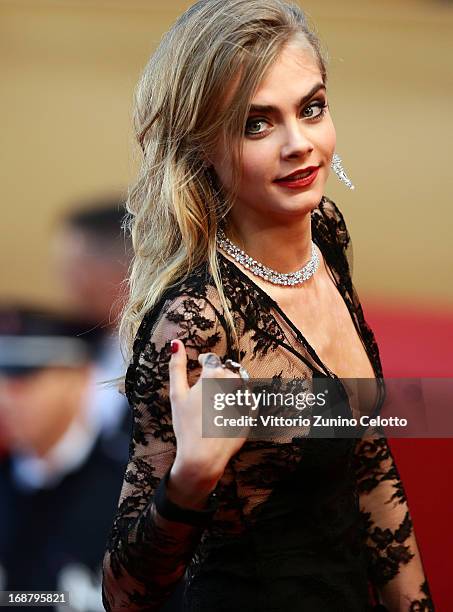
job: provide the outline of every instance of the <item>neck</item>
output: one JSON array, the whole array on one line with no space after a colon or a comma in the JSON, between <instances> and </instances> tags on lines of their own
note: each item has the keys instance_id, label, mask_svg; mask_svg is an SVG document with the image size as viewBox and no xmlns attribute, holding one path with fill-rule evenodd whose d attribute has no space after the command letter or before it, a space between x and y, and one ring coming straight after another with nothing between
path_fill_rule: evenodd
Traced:
<instances>
[{"instance_id":1,"label":"neck","mask_svg":"<svg viewBox=\"0 0 453 612\"><path fill-rule=\"evenodd\" d=\"M266 266L278 272L285 273L295 272L303 267L310 259L312 254L311 239L311 211L299 217L288 222L288 218L281 220L269 217L265 218L261 215L240 217L236 211L232 209L226 225L225 234L230 240L247 254Z\"/></svg>"}]
</instances>

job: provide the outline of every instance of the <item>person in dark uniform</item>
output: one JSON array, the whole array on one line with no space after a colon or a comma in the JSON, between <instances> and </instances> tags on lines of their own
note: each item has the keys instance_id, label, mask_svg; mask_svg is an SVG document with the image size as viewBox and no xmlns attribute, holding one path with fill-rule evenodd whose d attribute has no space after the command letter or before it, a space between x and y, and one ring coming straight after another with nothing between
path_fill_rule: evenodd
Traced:
<instances>
[{"instance_id":1,"label":"person in dark uniform","mask_svg":"<svg viewBox=\"0 0 453 612\"><path fill-rule=\"evenodd\" d=\"M3 306L0 310L0 428L9 452L0 461L0 589L22 591L69 591L70 606L61 609L88 612L103 610L101 599L101 561L108 531L116 506L127 457L127 442L130 424L127 418L116 428L104 428L89 400L94 368L92 342L82 333L88 328L87 324L47 310L24 307Z\"/></svg>"},{"instance_id":2,"label":"person in dark uniform","mask_svg":"<svg viewBox=\"0 0 453 612\"><path fill-rule=\"evenodd\" d=\"M131 246L129 237L121 230L126 210L121 196L107 195L76 202L59 216L54 229L51 244L53 269L68 311L73 312L75 317L82 317L88 323L84 335L91 338L96 347L95 363L89 400L103 430L107 433L125 425L128 433L129 413L128 403L124 396L118 393L113 381L123 375L126 368L120 348L116 327L119 311L126 289L124 282L131 257ZM112 381L110 385L100 384L107 381Z\"/></svg>"}]
</instances>

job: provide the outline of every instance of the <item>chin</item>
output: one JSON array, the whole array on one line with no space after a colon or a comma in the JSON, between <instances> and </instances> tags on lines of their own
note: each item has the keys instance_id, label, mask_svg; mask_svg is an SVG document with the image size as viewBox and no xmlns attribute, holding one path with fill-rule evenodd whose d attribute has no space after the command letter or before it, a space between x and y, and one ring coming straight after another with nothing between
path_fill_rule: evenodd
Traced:
<instances>
[{"instance_id":1,"label":"chin","mask_svg":"<svg viewBox=\"0 0 453 612\"><path fill-rule=\"evenodd\" d=\"M308 192L305 194L301 194L299 205L300 210L309 211L315 210L318 206L323 196L323 192L317 190L312 192Z\"/></svg>"},{"instance_id":2,"label":"chin","mask_svg":"<svg viewBox=\"0 0 453 612\"><path fill-rule=\"evenodd\" d=\"M285 215L296 218L302 216L306 215L312 212L318 205L318 203L311 203L307 204L299 204L296 206L279 207L278 209L274 209L274 211L277 215L279 213Z\"/></svg>"}]
</instances>

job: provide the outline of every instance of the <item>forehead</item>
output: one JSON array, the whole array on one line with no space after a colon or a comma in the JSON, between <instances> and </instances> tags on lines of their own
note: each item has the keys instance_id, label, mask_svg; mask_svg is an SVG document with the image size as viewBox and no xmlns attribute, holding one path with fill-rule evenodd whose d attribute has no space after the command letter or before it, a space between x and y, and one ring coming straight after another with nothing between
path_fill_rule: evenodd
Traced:
<instances>
[{"instance_id":1,"label":"forehead","mask_svg":"<svg viewBox=\"0 0 453 612\"><path fill-rule=\"evenodd\" d=\"M260 82L251 99L251 103L264 105L271 102L263 97L272 96L279 92L284 97L288 96L290 87L296 89L298 97L307 91L316 83L323 81L316 54L310 44L305 39L295 39L284 46L273 64ZM227 108L237 93L242 74L240 70L228 83L225 87L221 109Z\"/></svg>"},{"instance_id":2,"label":"forehead","mask_svg":"<svg viewBox=\"0 0 453 612\"><path fill-rule=\"evenodd\" d=\"M321 73L315 53L311 47L298 42L294 42L285 46L260 83L251 100L253 104L261 105L276 104L279 100L283 102L298 98L310 90L313 85L323 81Z\"/></svg>"}]
</instances>

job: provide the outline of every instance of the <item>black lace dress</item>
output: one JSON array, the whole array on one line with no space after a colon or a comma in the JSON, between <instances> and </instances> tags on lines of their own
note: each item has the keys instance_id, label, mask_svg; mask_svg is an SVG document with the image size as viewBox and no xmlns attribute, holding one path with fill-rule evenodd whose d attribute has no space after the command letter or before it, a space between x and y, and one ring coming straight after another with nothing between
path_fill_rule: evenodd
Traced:
<instances>
[{"instance_id":1,"label":"black lace dress","mask_svg":"<svg viewBox=\"0 0 453 612\"><path fill-rule=\"evenodd\" d=\"M218 253L225 291L240 332L240 351L234 350L215 287L206 264L164 295L159 304L143 318L134 343L133 358L126 375L126 392L134 415L129 462L126 469L118 510L108 541L104 562L103 599L106 610L158 610L184 574L187 578L183 609L193 612L289 612L362 612L372 609L374 589L390 584L414 559L415 540L403 487L386 439L374 434L364 439L314 439L296 435L272 441L248 440L229 462L215 492L217 511L203 526L191 526L163 519L156 511L154 492L165 487L164 480L175 458L175 443L168 392L168 366L171 338L181 338L188 353L189 383L194 384L200 373L198 353L210 351L242 363L253 378L336 377L322 362L317 354L277 304L230 260ZM312 237L322 253L348 309L375 372L378 397L374 412L378 412L385 393L379 351L372 332L366 323L350 274L350 240L342 215L334 203L324 196L312 215ZM419 594L404 610L433 610L427 584L421 576Z\"/></svg>"}]
</instances>

